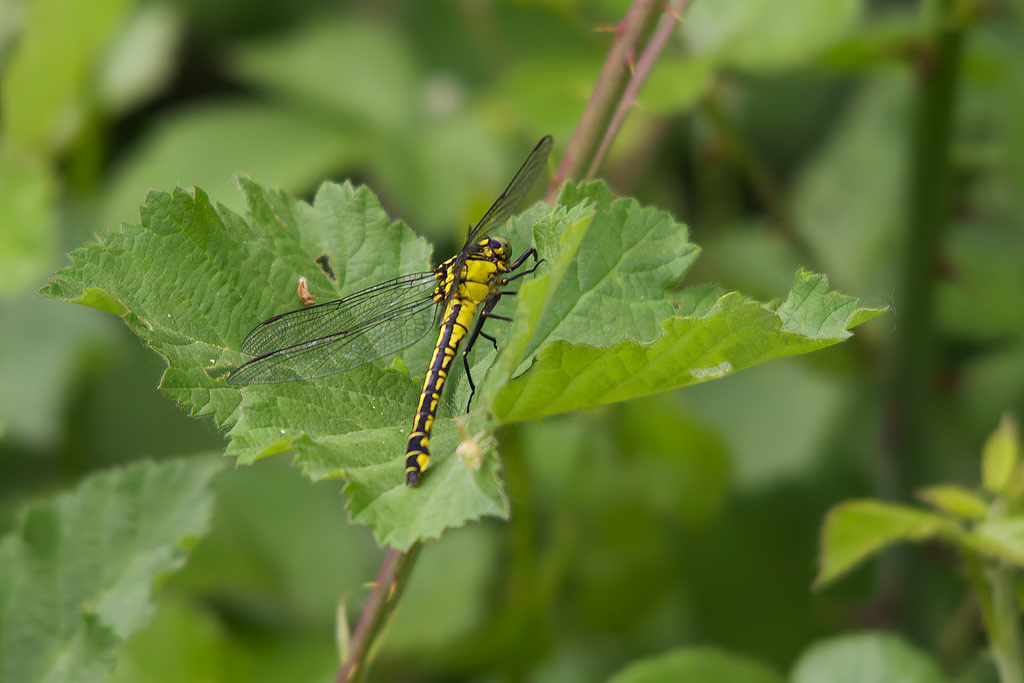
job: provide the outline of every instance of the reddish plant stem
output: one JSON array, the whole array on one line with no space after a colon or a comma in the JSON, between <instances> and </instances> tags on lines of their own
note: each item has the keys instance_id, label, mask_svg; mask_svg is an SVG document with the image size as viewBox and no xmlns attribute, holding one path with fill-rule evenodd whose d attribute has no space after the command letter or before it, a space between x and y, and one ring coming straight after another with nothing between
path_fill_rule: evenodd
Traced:
<instances>
[{"instance_id":1,"label":"reddish plant stem","mask_svg":"<svg viewBox=\"0 0 1024 683\"><path fill-rule=\"evenodd\" d=\"M616 31L617 35L609 52L593 90L556 173L550 184L546 201L552 202L562 184L567 180L580 177L597 144L598 136L621 92L629 71L630 61L644 30L657 10L659 0L634 0Z\"/></svg>"},{"instance_id":2,"label":"reddish plant stem","mask_svg":"<svg viewBox=\"0 0 1024 683\"><path fill-rule=\"evenodd\" d=\"M629 110L635 105L639 92L679 19L691 0L673 0L668 6L659 21L658 25L637 62L636 67L620 98L600 144L592 159L586 174L586 179L594 176L608 151Z\"/></svg>"},{"instance_id":3,"label":"reddish plant stem","mask_svg":"<svg viewBox=\"0 0 1024 683\"><path fill-rule=\"evenodd\" d=\"M390 550L386 556L371 594L364 607L355 632L350 642L347 654L336 679L337 683L351 683L362 680L368 667L374 641L391 614L405 586L420 546L417 542L408 551Z\"/></svg>"}]
</instances>

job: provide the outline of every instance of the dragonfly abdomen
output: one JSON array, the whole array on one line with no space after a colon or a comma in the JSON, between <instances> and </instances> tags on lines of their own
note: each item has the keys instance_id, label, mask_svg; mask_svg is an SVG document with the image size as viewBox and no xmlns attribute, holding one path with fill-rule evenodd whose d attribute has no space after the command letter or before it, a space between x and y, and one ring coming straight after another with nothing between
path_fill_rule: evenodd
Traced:
<instances>
[{"instance_id":1,"label":"dragonfly abdomen","mask_svg":"<svg viewBox=\"0 0 1024 683\"><path fill-rule=\"evenodd\" d=\"M411 486L418 486L421 472L426 469L430 462L429 440L441 393L460 345L466 335L480 304L472 298L462 298L456 297L447 306L442 325L421 393L406 451L406 483Z\"/></svg>"}]
</instances>

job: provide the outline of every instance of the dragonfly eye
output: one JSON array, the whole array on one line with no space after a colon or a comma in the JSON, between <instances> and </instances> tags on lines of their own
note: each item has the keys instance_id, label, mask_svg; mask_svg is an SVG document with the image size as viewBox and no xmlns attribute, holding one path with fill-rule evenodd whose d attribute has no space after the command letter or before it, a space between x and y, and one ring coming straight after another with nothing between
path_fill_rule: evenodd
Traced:
<instances>
[{"instance_id":1,"label":"dragonfly eye","mask_svg":"<svg viewBox=\"0 0 1024 683\"><path fill-rule=\"evenodd\" d=\"M501 237L494 237L489 239L489 243L488 245L491 250L498 255L506 255L510 254L511 248L507 240Z\"/></svg>"}]
</instances>

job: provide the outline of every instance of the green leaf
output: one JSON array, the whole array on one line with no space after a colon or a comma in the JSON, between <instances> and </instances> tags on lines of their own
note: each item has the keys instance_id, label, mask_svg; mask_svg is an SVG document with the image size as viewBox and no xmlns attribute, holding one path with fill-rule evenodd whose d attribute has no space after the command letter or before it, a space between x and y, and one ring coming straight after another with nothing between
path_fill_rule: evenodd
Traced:
<instances>
[{"instance_id":1,"label":"green leaf","mask_svg":"<svg viewBox=\"0 0 1024 683\"><path fill-rule=\"evenodd\" d=\"M694 648L674 651L634 662L609 679L609 683L713 683L782 683L783 678L763 664L747 658L707 648Z\"/></svg>"},{"instance_id":2,"label":"green leaf","mask_svg":"<svg viewBox=\"0 0 1024 683\"><path fill-rule=\"evenodd\" d=\"M94 69L108 43L124 20L132 4L131 0L101 0L85 3L74 0L39 0L28 4L25 30L4 75L4 86L0 93L0 118L4 123L4 137L35 151L45 153L66 143L73 137L86 112L88 87Z\"/></svg>"},{"instance_id":3,"label":"green leaf","mask_svg":"<svg viewBox=\"0 0 1024 683\"><path fill-rule=\"evenodd\" d=\"M725 294L704 287L668 294L669 280L652 283L661 290L638 288L628 280L636 265L624 258L594 280L583 279L571 270L564 280L555 282L554 271L522 286L510 348L531 333L529 326L536 319L524 356L530 348L546 344L527 371L509 382L494 399L494 412L502 421L511 422L620 401L714 379L770 359L804 353L832 345L850 336L849 328L881 313L882 309L859 309L857 300L828 290L825 276L798 271L790 294L777 311L734 292ZM668 241L663 245L646 244L650 258L667 258L672 252ZM588 231L629 245L628 238L600 225ZM669 266L646 262L643 267L675 275ZM557 304L544 299L543 287L558 291ZM597 322L597 327L575 335L577 329L589 324L581 321ZM624 226L643 224L643 220L625 216ZM499 359L492 373L500 371L508 350ZM579 342L571 344L565 337L568 330ZM585 265L592 251L578 261ZM639 340L616 341L616 336Z\"/></svg>"},{"instance_id":4,"label":"green leaf","mask_svg":"<svg viewBox=\"0 0 1024 683\"><path fill-rule=\"evenodd\" d=\"M164 3L144 3L132 14L124 28L105 54L96 81L97 94L106 110L118 113L126 111L153 97L164 88L176 69L176 54L184 29L183 11L178 7Z\"/></svg>"},{"instance_id":5,"label":"green leaf","mask_svg":"<svg viewBox=\"0 0 1024 683\"><path fill-rule=\"evenodd\" d=\"M405 439L422 380L402 371L370 365L314 382L249 387L242 391L206 374L248 358L237 350L247 331L262 319L297 306L296 278L305 274L315 295L326 301L408 272L429 269L430 247L402 224L390 224L372 192L347 185L324 184L312 206L242 179L242 187L249 208L248 223L223 207L214 208L202 191L151 192L142 211L142 224L109 234L72 254L73 266L61 271L43 294L110 309L109 299L120 303L128 326L169 361L160 387L195 415L212 415L220 426L232 427L229 453L245 463L279 452L296 452L296 463L313 479L344 476L352 519L372 527L380 542L402 547L484 514L505 515L507 507L495 474L497 464L492 457L477 471L450 456L459 438L451 420L441 416L434 425L432 473L418 490L407 489L401 476ZM405 353L406 361L420 372L433 341L429 336ZM324 253L331 255L337 281L330 280L314 261ZM92 289L102 290L107 296L81 298ZM191 292L185 297L165 295L172 291Z\"/></svg>"},{"instance_id":6,"label":"green leaf","mask_svg":"<svg viewBox=\"0 0 1024 683\"><path fill-rule=\"evenodd\" d=\"M202 187L218 201L237 211L245 207L236 189L236 174L243 173L258 176L270 185L283 187L293 192L305 192L314 188L319 180L338 166L350 163L361 154L356 136L345 127L294 108L248 101L224 101L200 105L171 113L158 120L136 148L132 149L114 171L110 189L106 196L100 219L104 227L136 218L141 198L150 187L172 187L183 179Z\"/></svg>"},{"instance_id":7,"label":"green leaf","mask_svg":"<svg viewBox=\"0 0 1024 683\"><path fill-rule=\"evenodd\" d=\"M727 382L710 382L699 384L679 394L690 416L715 433L724 443L730 456L730 481L734 493L775 490L779 487L803 479L808 471L827 466L834 456L829 450L823 448L837 420L845 419L850 409L842 378L793 357L765 364L734 376Z\"/></svg>"},{"instance_id":8,"label":"green leaf","mask_svg":"<svg viewBox=\"0 0 1024 683\"><path fill-rule=\"evenodd\" d=\"M997 517L984 520L966 535L965 541L972 547L980 552L992 557L1024 567L1024 516L1014 516L1012 517Z\"/></svg>"},{"instance_id":9,"label":"green leaf","mask_svg":"<svg viewBox=\"0 0 1024 683\"><path fill-rule=\"evenodd\" d=\"M696 3L687 9L682 29L688 43L697 54L712 56L724 64L756 72L776 71L808 62L843 37L861 14L862 0L791 0L783 13L772 0L726 0L712 3Z\"/></svg>"},{"instance_id":10,"label":"green leaf","mask_svg":"<svg viewBox=\"0 0 1024 683\"><path fill-rule=\"evenodd\" d=\"M820 587L831 582L886 546L901 541L919 541L942 537L957 537L959 530L955 523L945 517L906 506L891 504L870 500L844 502L830 510L825 520L822 535L819 573L815 580L815 586Z\"/></svg>"},{"instance_id":11,"label":"green leaf","mask_svg":"<svg viewBox=\"0 0 1024 683\"><path fill-rule=\"evenodd\" d=\"M988 502L971 490L955 485L949 484L929 487L918 492L917 496L937 509L964 519L973 520L982 519L988 512Z\"/></svg>"},{"instance_id":12,"label":"green leaf","mask_svg":"<svg viewBox=\"0 0 1024 683\"><path fill-rule=\"evenodd\" d=\"M119 313L128 325L169 362L160 387L195 415L213 415L218 424L231 429L228 452L244 464L277 453L294 452L296 464L312 479L343 478L352 520L370 526L379 541L401 549L483 515L506 516L509 508L497 476L498 460L489 455L477 464L453 456L460 437L452 419L468 398L466 383L453 375L433 430L431 471L418 490L403 485L403 447L435 336L431 333L404 352L398 365L391 358L317 381L235 388L218 379L227 367L249 358L237 350L246 333L261 319L297 307L296 278L304 275L322 303L402 274L429 269L430 248L404 225L390 223L370 190L325 183L311 206L243 179L241 183L248 209L245 220L222 206L214 207L202 190L149 193L139 226L127 226L72 254L72 262L42 291L46 295ZM602 183L566 188L558 208L537 207L508 222L502 231L520 251L533 241L547 260L539 274L524 281L516 306L516 319L497 358L487 344L473 352L474 376L484 379L474 407L495 405L495 414L505 421L632 397L719 376L753 362L827 346L848 336L847 327L878 312L857 308L855 300L828 292L822 277L800 272L790 299L777 310L707 286L672 292L698 251L672 216L629 199L614 199ZM510 395L532 401L545 391L546 364L558 353L574 359L599 358L613 387L603 393L575 387L563 401L528 411L503 409ZM632 354L647 365L624 375L616 354ZM315 262L323 254L330 256L338 280L329 279ZM498 423L489 421L480 437L485 439Z\"/></svg>"},{"instance_id":13,"label":"green leaf","mask_svg":"<svg viewBox=\"0 0 1024 683\"><path fill-rule=\"evenodd\" d=\"M220 458L204 457L134 465L88 477L75 490L28 507L16 530L0 541L0 615L0 679L12 681L104 681L112 668L115 646L150 619L153 611L152 594L154 581L183 566L187 551L207 528L212 509L209 481L222 465Z\"/></svg>"},{"instance_id":14,"label":"green leaf","mask_svg":"<svg viewBox=\"0 0 1024 683\"><path fill-rule=\"evenodd\" d=\"M928 657L912 648L896 636L883 633L861 633L833 638L818 642L801 655L790 676L791 683L860 683L870 681L898 681L902 683L946 683L947 679L942 675L938 666Z\"/></svg>"},{"instance_id":15,"label":"green leaf","mask_svg":"<svg viewBox=\"0 0 1024 683\"><path fill-rule=\"evenodd\" d=\"M0 294L8 294L38 282L52 266L55 256L55 219L53 207L57 192L57 181L48 161L34 155L17 151L16 145L0 143L0 226L4 226L0 233Z\"/></svg>"},{"instance_id":16,"label":"green leaf","mask_svg":"<svg viewBox=\"0 0 1024 683\"><path fill-rule=\"evenodd\" d=\"M103 345L113 345L115 330L109 321L84 310L71 310L27 292L17 297L0 298L0 318L4 321L0 328L0 374L6 391L0 391L0 423L7 423L9 436L23 443L42 448L57 448L63 433L68 398L80 376L75 369L81 365L83 349Z\"/></svg>"},{"instance_id":17,"label":"green leaf","mask_svg":"<svg viewBox=\"0 0 1024 683\"><path fill-rule=\"evenodd\" d=\"M982 482L987 491L998 494L1002 492L1008 483L1019 459L1020 444L1015 421L1009 414L1004 414L997 429L990 435L983 446L982 453Z\"/></svg>"},{"instance_id":18,"label":"green leaf","mask_svg":"<svg viewBox=\"0 0 1024 683\"><path fill-rule=\"evenodd\" d=\"M494 89L495 105L516 121L529 121L534 128L550 132L558 140L568 140L586 103L595 81L600 73L604 57L601 52L566 49L554 56L546 54L520 60L505 71ZM652 77L659 72L660 64L652 70Z\"/></svg>"},{"instance_id":19,"label":"green leaf","mask_svg":"<svg viewBox=\"0 0 1024 683\"><path fill-rule=\"evenodd\" d=\"M120 652L116 667L110 678L113 683L181 683L185 681L227 681L254 680L253 672L244 665L243 648L216 617L197 604L171 598L161 600L152 622L131 637Z\"/></svg>"},{"instance_id":20,"label":"green leaf","mask_svg":"<svg viewBox=\"0 0 1024 683\"><path fill-rule=\"evenodd\" d=\"M792 203L794 227L813 251L816 260L837 284L867 296L891 298L895 273L894 260L900 246L899 237L904 214L910 86L906 78L889 76L872 80L857 93L836 124L829 138L802 171L795 185Z\"/></svg>"},{"instance_id":21,"label":"green leaf","mask_svg":"<svg viewBox=\"0 0 1024 683\"><path fill-rule=\"evenodd\" d=\"M419 77L416 60L403 40L388 25L354 16L322 18L296 30L236 48L230 62L239 76L308 107L312 106L350 117L361 125L396 132L408 126L421 100L417 88ZM330 63L340 68L323 68Z\"/></svg>"}]
</instances>

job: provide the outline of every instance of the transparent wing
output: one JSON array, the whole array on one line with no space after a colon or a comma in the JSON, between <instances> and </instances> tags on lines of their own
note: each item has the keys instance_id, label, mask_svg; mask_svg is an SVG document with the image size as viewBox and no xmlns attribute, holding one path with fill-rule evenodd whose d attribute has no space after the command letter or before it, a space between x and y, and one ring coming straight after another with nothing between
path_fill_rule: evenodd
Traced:
<instances>
[{"instance_id":1,"label":"transparent wing","mask_svg":"<svg viewBox=\"0 0 1024 683\"><path fill-rule=\"evenodd\" d=\"M431 272L405 275L359 291L341 299L295 310L274 316L262 322L247 335L241 345L241 350L250 355L257 356L353 328L412 302L429 296L436 284L435 275Z\"/></svg>"},{"instance_id":2,"label":"transparent wing","mask_svg":"<svg viewBox=\"0 0 1024 683\"><path fill-rule=\"evenodd\" d=\"M545 166L554 141L550 135L546 135L539 141L503 192L469 234L463 250L471 249L473 244L487 233L492 228L501 224L510 217L532 187L541 171Z\"/></svg>"},{"instance_id":3,"label":"transparent wing","mask_svg":"<svg viewBox=\"0 0 1024 683\"><path fill-rule=\"evenodd\" d=\"M258 356L231 371L226 383L233 385L261 384L310 379L349 370L407 347L437 325L436 315L437 303L430 297L437 280L433 273L420 273L391 280L336 301L294 311L270 318L251 332L243 343L242 350Z\"/></svg>"}]
</instances>

